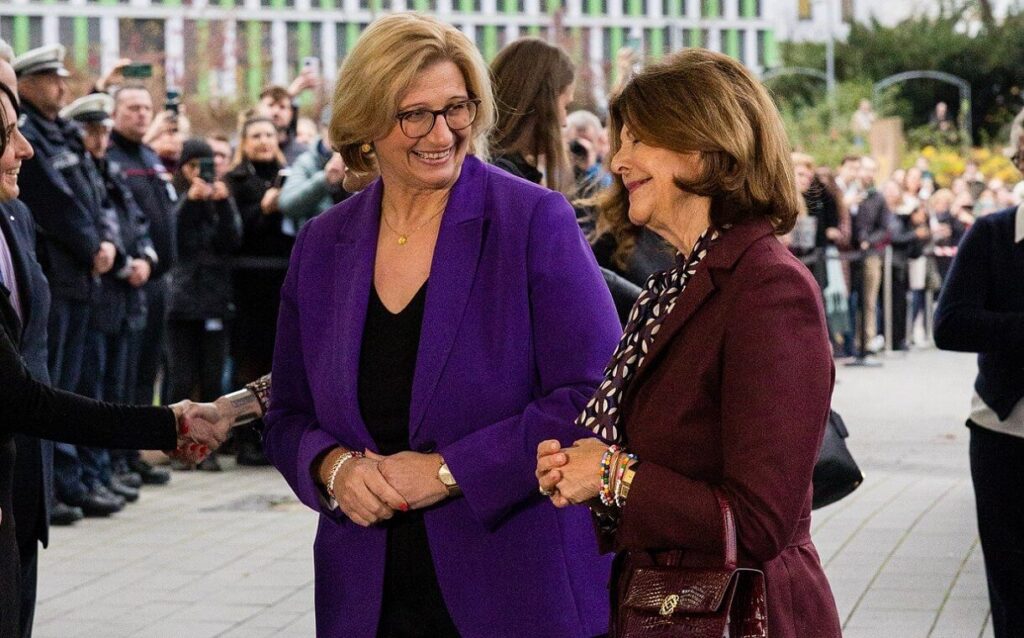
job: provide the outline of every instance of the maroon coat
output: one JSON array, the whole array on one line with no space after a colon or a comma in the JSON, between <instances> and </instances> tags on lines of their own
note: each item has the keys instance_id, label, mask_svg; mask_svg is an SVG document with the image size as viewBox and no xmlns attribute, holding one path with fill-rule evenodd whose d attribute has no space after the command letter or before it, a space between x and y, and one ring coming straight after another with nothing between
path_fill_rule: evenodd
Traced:
<instances>
[{"instance_id":1,"label":"maroon coat","mask_svg":"<svg viewBox=\"0 0 1024 638\"><path fill-rule=\"evenodd\" d=\"M608 540L616 551L684 548L685 565L721 566L723 560L722 519L712 487L721 488L731 504L736 522L740 565L761 568L766 575L771 638L839 638L841 631L833 596L810 536L811 476L829 410L834 373L819 287L809 272L775 237L768 221L740 224L724 232L695 272L673 312L667 317L652 348L623 399L622 412L629 449L641 458L615 537ZM620 594L631 566L640 563L642 556L627 554L614 564Z\"/></svg>"}]
</instances>

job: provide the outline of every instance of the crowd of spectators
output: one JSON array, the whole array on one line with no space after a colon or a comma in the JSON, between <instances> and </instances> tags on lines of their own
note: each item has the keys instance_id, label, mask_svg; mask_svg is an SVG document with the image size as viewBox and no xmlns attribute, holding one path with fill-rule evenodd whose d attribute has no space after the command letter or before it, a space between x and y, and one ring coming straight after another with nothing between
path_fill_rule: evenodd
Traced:
<instances>
[{"instance_id":1,"label":"crowd of spectators","mask_svg":"<svg viewBox=\"0 0 1024 638\"><path fill-rule=\"evenodd\" d=\"M270 371L280 290L295 236L305 222L346 198L358 185L326 137L327 112L314 119L299 116L298 96L321 83L316 68L306 67L289 87L267 86L254 106L240 115L237 130L193 134L184 108L173 98L160 107L147 87L126 75L132 61L123 60L95 83L91 94L70 100L61 46L55 45L27 52L13 61L24 118L21 127L37 152L20 174L21 193L39 231L37 255L49 279L48 372L53 385L95 398L133 403L209 401ZM784 241L808 266L821 288L836 357L864 357L882 351L887 336L895 350L927 344L926 299L940 289L961 238L978 217L1022 202L1024 188L985 178L973 162L946 187L938 185L926 158L882 176L871 156L846 156L838 167L818 165L812 156L794 152L792 166L806 209ZM612 181L606 166L610 145L601 116L585 110L567 112L575 92L575 68L566 53L537 39L525 38L506 46L491 67L498 103L508 105L491 138L490 161L510 172L565 194L574 204L582 232L589 239L623 320L650 274L672 267L674 255L652 231L595 218L595 203ZM58 444L55 451L53 523L70 525L84 516L108 516L138 498L141 486L170 481L170 472L145 462L136 452ZM227 448L243 466L266 464L257 434L243 428ZM858 115L864 136L874 117L866 101ZM210 455L197 469L220 471L218 457ZM891 314L883 307L891 289ZM884 266L890 248L891 269Z\"/></svg>"}]
</instances>

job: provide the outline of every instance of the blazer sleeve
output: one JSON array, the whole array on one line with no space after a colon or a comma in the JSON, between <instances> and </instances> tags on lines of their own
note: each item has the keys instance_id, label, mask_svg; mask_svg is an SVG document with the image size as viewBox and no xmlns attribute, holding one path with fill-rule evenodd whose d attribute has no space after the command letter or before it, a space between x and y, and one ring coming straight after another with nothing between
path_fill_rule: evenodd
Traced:
<instances>
[{"instance_id":1,"label":"blazer sleeve","mask_svg":"<svg viewBox=\"0 0 1024 638\"><path fill-rule=\"evenodd\" d=\"M162 407L136 407L111 404L93 400L49 387L32 379L7 330L4 326L0 331L0 413L4 414L0 422L0 430L61 442L98 447L140 449L174 449L177 443L176 421L171 409Z\"/></svg>"},{"instance_id":2,"label":"blazer sleeve","mask_svg":"<svg viewBox=\"0 0 1024 638\"><path fill-rule=\"evenodd\" d=\"M475 517L491 530L519 504L538 495L535 474L537 445L545 439L557 439L565 446L593 434L573 423L597 387L621 333L615 308L591 251L576 222L573 210L560 194L551 193L543 197L531 213L529 230L527 268L533 351L536 372L534 400L527 405L522 413L482 428L439 450L459 485Z\"/></svg>"},{"instance_id":3,"label":"blazer sleeve","mask_svg":"<svg viewBox=\"0 0 1024 638\"><path fill-rule=\"evenodd\" d=\"M935 314L935 342L940 349L966 352L1024 352L1024 312L998 312L985 309L986 300L992 293L994 266L992 262L994 236L992 224L983 219L974 224L961 242L943 287Z\"/></svg>"},{"instance_id":4,"label":"blazer sleeve","mask_svg":"<svg viewBox=\"0 0 1024 638\"><path fill-rule=\"evenodd\" d=\"M811 478L829 408L833 371L817 286L790 264L781 264L743 275L737 271L732 278L751 277L727 312L720 393L723 466L721 482L715 485L688 477L663 466L644 461L636 473L619 523L617 545L624 549L685 548L716 555L723 552L722 519L713 489L721 489L733 509L740 555L762 563L776 557L791 542L809 497ZM662 363L679 365L680 374L685 374L685 362Z\"/></svg>"},{"instance_id":5,"label":"blazer sleeve","mask_svg":"<svg viewBox=\"0 0 1024 638\"><path fill-rule=\"evenodd\" d=\"M268 458L278 469L300 500L309 507L337 522L347 520L340 509L330 509L314 477L314 462L324 454L341 443L321 428L317 419L304 361L298 310L298 280L304 242L311 224L307 224L300 232L293 250L289 267L282 289L273 363L270 407L264 419L263 439L265 452Z\"/></svg>"}]
</instances>

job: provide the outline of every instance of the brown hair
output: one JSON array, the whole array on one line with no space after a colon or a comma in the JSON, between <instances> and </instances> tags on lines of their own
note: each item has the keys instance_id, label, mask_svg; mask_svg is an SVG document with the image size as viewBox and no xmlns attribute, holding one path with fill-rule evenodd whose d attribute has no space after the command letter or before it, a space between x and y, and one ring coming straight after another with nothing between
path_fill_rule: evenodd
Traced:
<instances>
[{"instance_id":1,"label":"brown hair","mask_svg":"<svg viewBox=\"0 0 1024 638\"><path fill-rule=\"evenodd\" d=\"M270 118L262 116L248 117L241 125L239 129L238 140L238 144L235 151L231 167L232 170L249 159L246 155L244 149L246 136L252 126L263 123L269 124L275 131L276 137L276 128ZM283 153L278 146L276 150L276 159L279 165L284 166L286 163Z\"/></svg>"},{"instance_id":2,"label":"brown hair","mask_svg":"<svg viewBox=\"0 0 1024 638\"><path fill-rule=\"evenodd\" d=\"M764 87L741 63L725 55L704 49L693 48L674 54L638 73L609 104L609 163L619 149L621 128L627 124L634 136L648 144L679 152L699 152L704 173L691 181L675 178L677 188L711 199L710 222L716 228L760 218L768 219L779 236L791 230L800 211L800 197L796 189L789 145L778 110ZM628 195L620 175L615 175L612 185L601 198L598 235L610 231L618 244L613 259L622 267L640 230L628 219Z\"/></svg>"},{"instance_id":3,"label":"brown hair","mask_svg":"<svg viewBox=\"0 0 1024 638\"><path fill-rule=\"evenodd\" d=\"M411 13L396 13L377 19L363 33L341 67L334 94L329 131L332 145L341 155L350 174L359 174L366 183L378 173L375 155L361 151L362 145L385 136L397 125L396 117L400 99L419 73L434 64L446 61L454 63L462 73L469 97L481 100L473 126L469 152L487 158L486 138L494 119L494 104L486 66L478 49L461 31L432 17Z\"/></svg>"},{"instance_id":4,"label":"brown hair","mask_svg":"<svg viewBox=\"0 0 1024 638\"><path fill-rule=\"evenodd\" d=\"M492 62L491 69L498 112L497 122L491 136L491 151L496 154L512 152L539 158L543 155L547 187L568 194L573 185L572 172L569 165L557 112L559 95L573 82L575 75L574 65L565 51L538 38L529 37L516 40L502 49Z\"/></svg>"},{"instance_id":5,"label":"brown hair","mask_svg":"<svg viewBox=\"0 0 1024 638\"><path fill-rule=\"evenodd\" d=\"M284 100L291 102L292 98L286 88L278 85L270 85L263 89L259 95L259 100L261 101L265 98L269 97L275 103Z\"/></svg>"}]
</instances>

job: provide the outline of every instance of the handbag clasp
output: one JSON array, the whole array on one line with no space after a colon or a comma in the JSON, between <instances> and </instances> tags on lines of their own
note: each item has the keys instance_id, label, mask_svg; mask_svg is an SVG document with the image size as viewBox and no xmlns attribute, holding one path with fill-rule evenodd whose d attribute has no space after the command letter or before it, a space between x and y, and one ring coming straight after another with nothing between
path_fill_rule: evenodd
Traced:
<instances>
[{"instance_id":1,"label":"handbag clasp","mask_svg":"<svg viewBox=\"0 0 1024 638\"><path fill-rule=\"evenodd\" d=\"M665 597L661 605L659 612L661 616L668 616L672 614L676 608L679 602L679 596L676 594L672 594Z\"/></svg>"}]
</instances>

